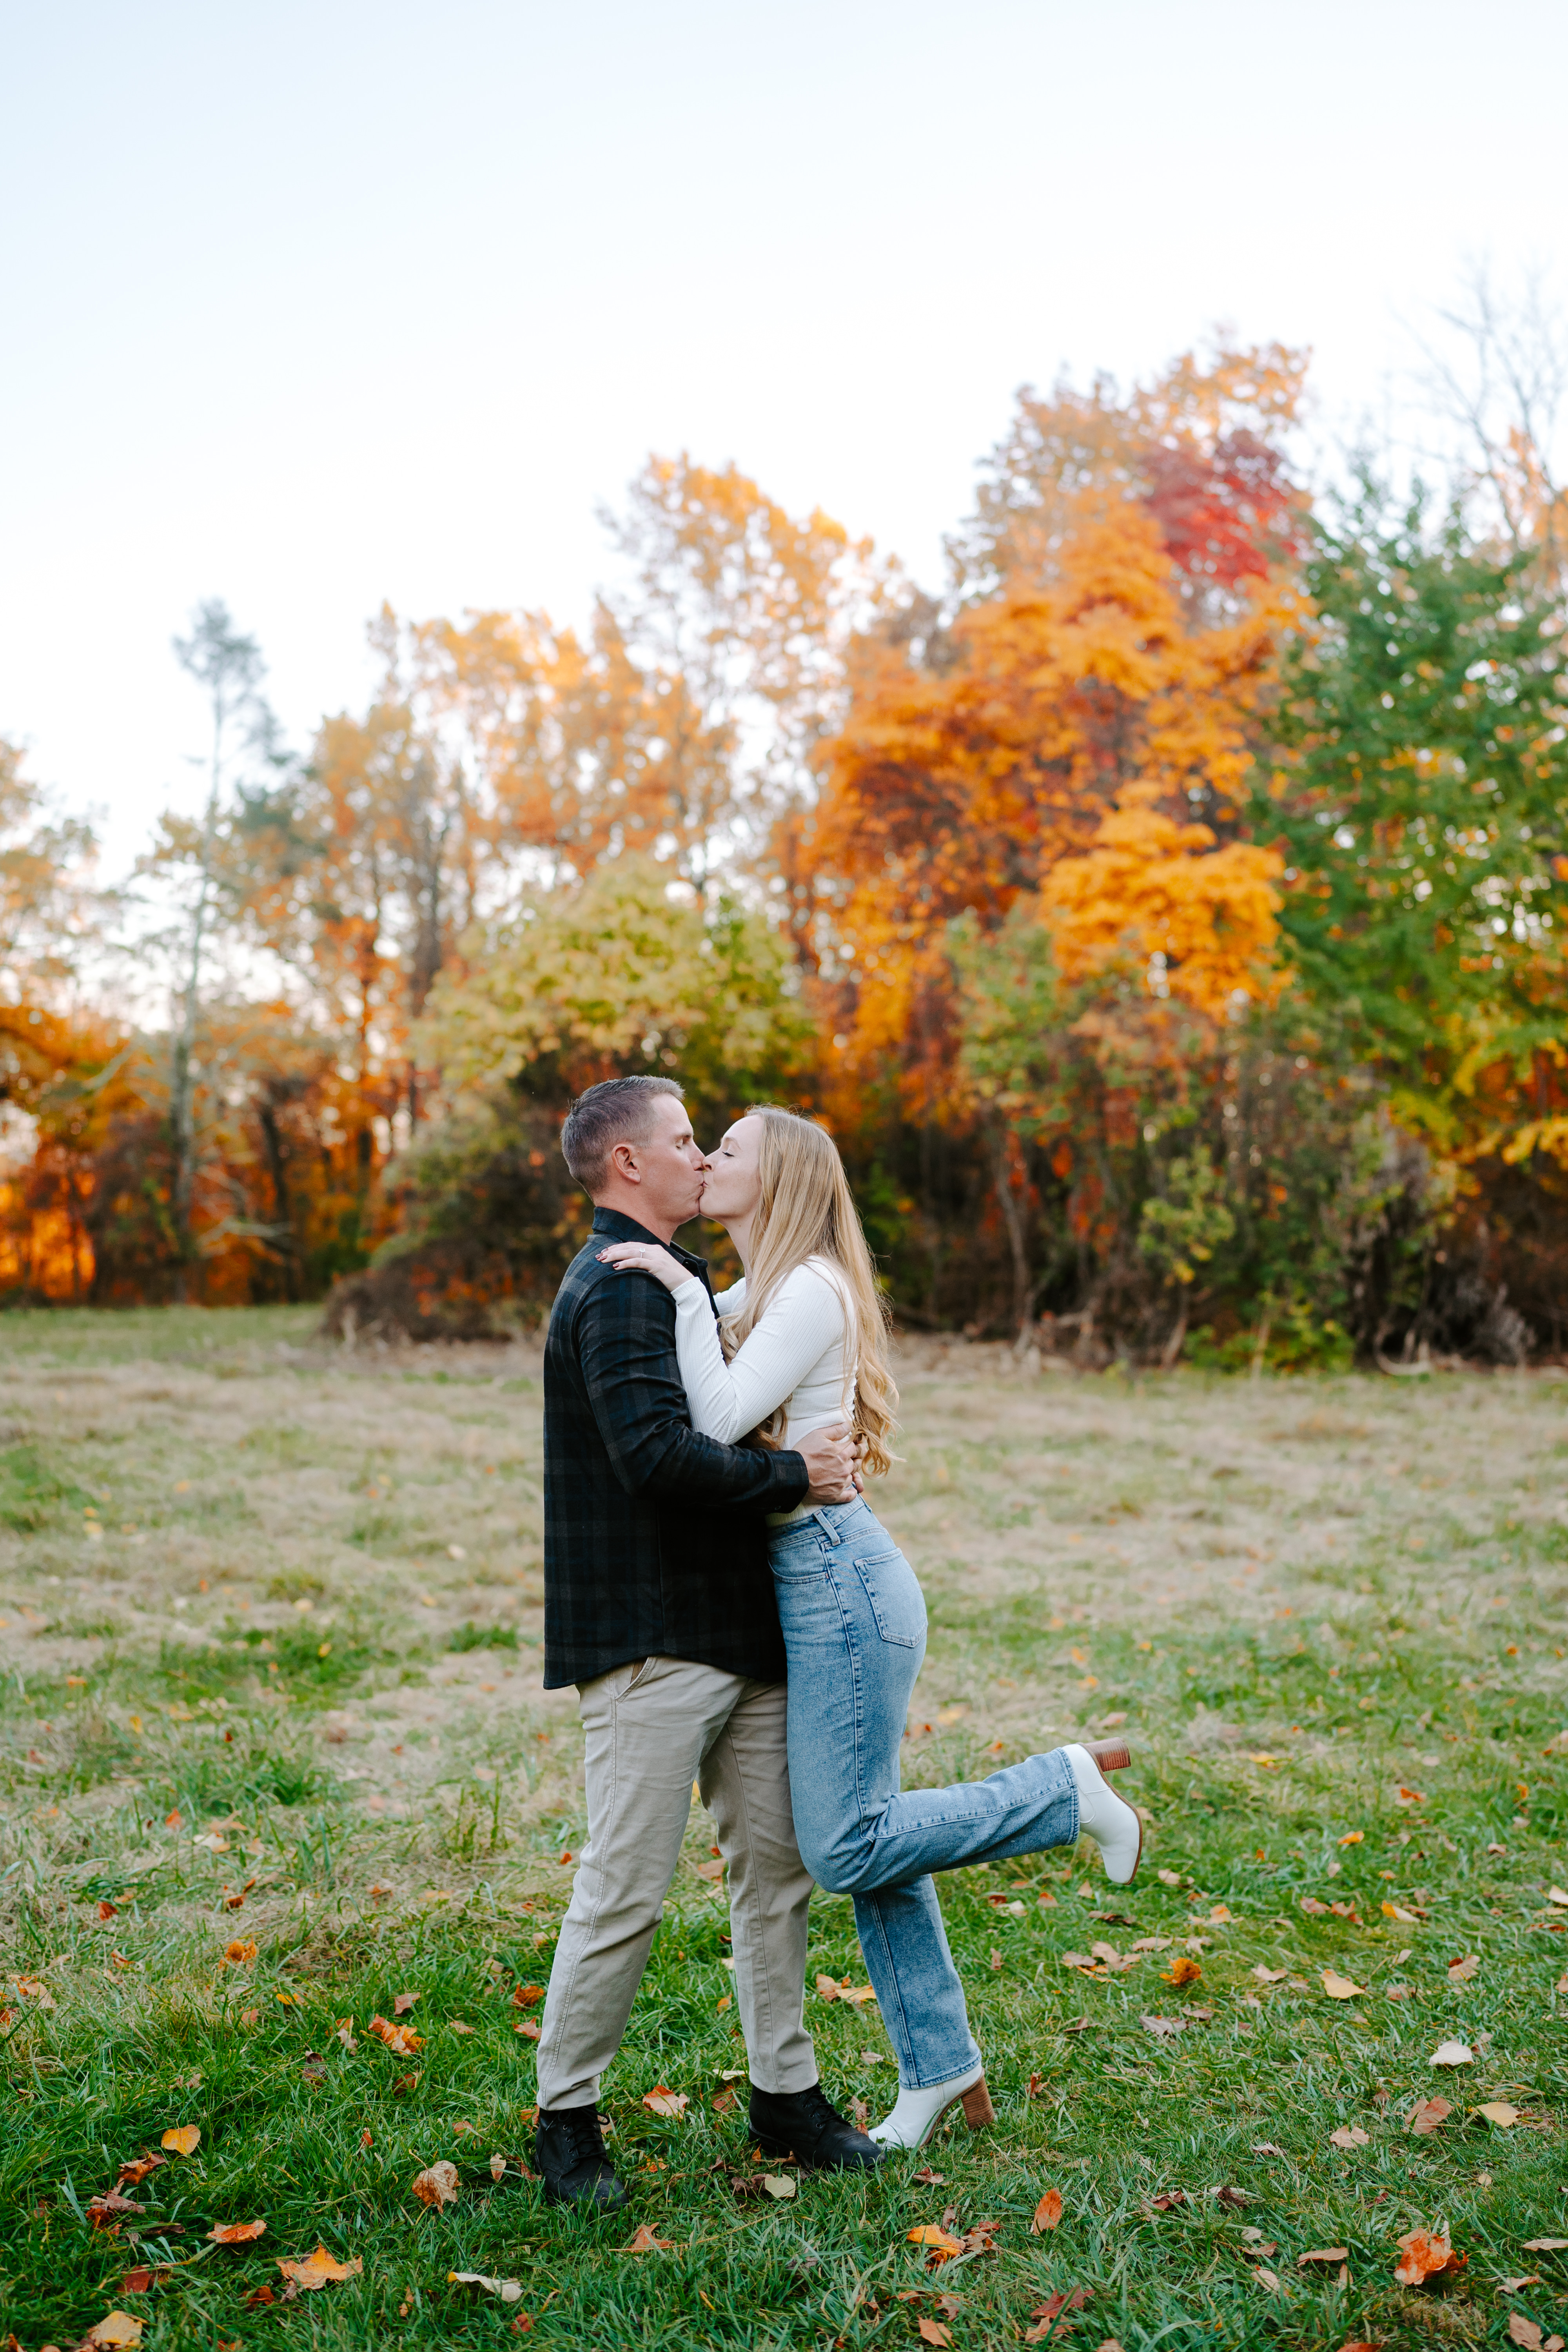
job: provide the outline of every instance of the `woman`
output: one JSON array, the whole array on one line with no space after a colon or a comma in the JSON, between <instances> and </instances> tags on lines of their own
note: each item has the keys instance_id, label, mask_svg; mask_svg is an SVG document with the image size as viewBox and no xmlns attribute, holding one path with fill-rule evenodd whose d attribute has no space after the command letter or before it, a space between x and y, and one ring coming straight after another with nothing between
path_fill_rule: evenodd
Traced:
<instances>
[{"instance_id":1,"label":"woman","mask_svg":"<svg viewBox=\"0 0 1568 2352\"><path fill-rule=\"evenodd\" d=\"M889 2147L919 2147L958 2100L972 2128L994 2119L942 1923L931 1873L1072 1843L1084 1828L1098 1839L1110 1879L1131 1881L1141 1853L1141 1820L1102 1777L1129 1761L1125 1748L1063 1747L969 1784L900 1793L900 1747L926 1642L926 1609L916 1576L864 1499L770 1519L770 1552L788 1659L788 1735L792 1801L802 1858L825 1890L852 1894L861 1949L900 2069L898 2103L869 2136ZM676 1296L678 1358L697 1430L730 1443L752 1433L763 1444L791 1445L809 1430L850 1418L870 1475L889 1470L898 1395L887 1361L884 1317L867 1246L835 1144L819 1126L771 1106L752 1111L732 1125L708 1162L700 1213L724 1224L744 1265L744 1279L720 1296L717 1327L704 1284L658 1244L612 1244L599 1255L623 1271L653 1274Z\"/></svg>"}]
</instances>

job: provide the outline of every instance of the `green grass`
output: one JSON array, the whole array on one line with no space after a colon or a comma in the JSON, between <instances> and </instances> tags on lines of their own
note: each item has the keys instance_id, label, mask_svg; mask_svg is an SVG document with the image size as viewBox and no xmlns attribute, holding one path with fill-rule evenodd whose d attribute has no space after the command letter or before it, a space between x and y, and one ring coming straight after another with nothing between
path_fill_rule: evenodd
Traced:
<instances>
[{"instance_id":1,"label":"green grass","mask_svg":"<svg viewBox=\"0 0 1568 2352\"><path fill-rule=\"evenodd\" d=\"M1125 1716L1150 1830L1138 1885L1110 1889L1091 1847L947 1878L942 1898L999 2116L989 2136L955 2128L869 2179L801 2177L793 2200L733 2190L760 2173L721 2079L743 2063L699 1811L627 2040L603 2095L634 2207L606 2222L546 2210L529 2173L534 2060L511 1990L543 1982L582 1827L574 1707L540 1686L539 1363L525 1349L363 1359L316 1352L301 1313L7 1316L0 1325L0 1934L5 1939L0 2337L68 2347L112 2307L143 2318L147 2347L845 2347L918 2345L922 2318L963 2351L1019 2342L1047 2296L1088 2293L1048 2342L1307 2347L1507 2342L1510 2313L1568 2336L1568 2262L1525 2241L1568 2234L1564 2116L1568 1855L1568 1519L1560 1502L1563 1382L1551 1375L1416 1382L1027 1378L994 1351L921 1344L905 1358L906 1459L879 1500L929 1588L933 1641L910 1724L909 1782L973 1774ZM807 2010L829 2090L879 2113L895 2081L878 2013L811 1996ZM1446 2221L1468 2267L1444 2295L1396 2284L1397 2238ZM203 2135L129 2193L146 2210L95 2231L88 2201L174 2125ZM288 2305L247 2300L319 2242L363 2272ZM847 1901L816 1899L810 1971L865 1979ZM908 2231L946 2216L993 2243L931 2273ZM366 2030L407 1990L421 2049L398 2058ZM1167 1938L1124 1970L1086 1976L1064 1954ZM410 2184L438 2158L458 2167L458 2204L428 2213ZM515 2305L447 2284L463 2269L520 2281ZM207 2242L213 2224L266 2218L264 2237L231 2250ZM660 2084L689 2095L679 2124L640 2104ZM1419 2137L1406 2118L1436 2092L1453 2112ZM1028 2226L1047 2187L1064 2200L1058 2230ZM1449 2036L1475 2053L1453 2073L1429 2063ZM1349 2282L1299 2255L1343 2245ZM1507 2130L1476 2113L1500 2099L1521 2111ZM668 2248L625 2251L646 2221ZM1331 2000L1325 1969L1363 1989Z\"/></svg>"}]
</instances>

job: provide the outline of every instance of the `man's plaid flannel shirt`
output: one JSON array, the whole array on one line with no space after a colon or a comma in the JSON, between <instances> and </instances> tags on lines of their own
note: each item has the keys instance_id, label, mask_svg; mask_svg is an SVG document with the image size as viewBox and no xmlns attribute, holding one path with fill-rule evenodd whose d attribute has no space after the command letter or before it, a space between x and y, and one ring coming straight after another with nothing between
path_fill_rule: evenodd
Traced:
<instances>
[{"instance_id":1,"label":"man's plaid flannel shirt","mask_svg":"<svg viewBox=\"0 0 1568 2352\"><path fill-rule=\"evenodd\" d=\"M808 1476L799 1454L723 1444L694 1432L676 1354L674 1297L655 1277L639 1272L618 1273L595 1255L607 1240L658 1241L630 1217L596 1207L592 1238L569 1266L553 1306L545 1352L545 1688L583 1682L634 1659L663 1654L760 1680L784 1680L786 1664L768 1557L764 1514L793 1509L805 1496ZM703 1260L674 1251L710 1289Z\"/></svg>"}]
</instances>

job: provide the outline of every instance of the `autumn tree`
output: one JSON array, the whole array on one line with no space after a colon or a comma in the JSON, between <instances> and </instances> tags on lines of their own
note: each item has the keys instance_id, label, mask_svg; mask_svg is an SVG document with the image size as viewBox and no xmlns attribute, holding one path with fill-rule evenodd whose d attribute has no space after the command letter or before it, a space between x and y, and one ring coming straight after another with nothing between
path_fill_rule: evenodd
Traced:
<instances>
[{"instance_id":1,"label":"autumn tree","mask_svg":"<svg viewBox=\"0 0 1568 2352\"><path fill-rule=\"evenodd\" d=\"M599 1079L653 1066L680 1077L698 1132L713 1136L749 1100L787 1089L813 1055L813 1026L793 990L787 947L771 922L731 898L695 891L650 858L626 856L594 869L581 884L537 889L464 940L461 961L433 990L421 1049L442 1072L449 1111L412 1147L391 1174L405 1221L369 1274L340 1293L333 1317L425 1332L489 1328L502 1301L536 1310L585 1229L588 1211L560 1160L559 1126L573 1097Z\"/></svg>"}]
</instances>

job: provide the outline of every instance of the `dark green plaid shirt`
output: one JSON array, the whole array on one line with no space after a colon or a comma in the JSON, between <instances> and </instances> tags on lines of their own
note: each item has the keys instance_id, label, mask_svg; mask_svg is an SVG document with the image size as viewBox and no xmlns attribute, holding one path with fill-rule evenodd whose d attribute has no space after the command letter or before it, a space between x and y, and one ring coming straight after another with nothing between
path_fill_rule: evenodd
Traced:
<instances>
[{"instance_id":1,"label":"dark green plaid shirt","mask_svg":"<svg viewBox=\"0 0 1568 2352\"><path fill-rule=\"evenodd\" d=\"M606 1240L657 1242L658 1237L618 1212L596 1207L592 1238L568 1268L553 1307L545 1351L545 1688L582 1682L644 1655L668 1654L766 1682L784 1679L785 1658L767 1550L764 1514L791 1509L804 1499L809 1480L800 1454L725 1444L694 1432L676 1354L674 1297L654 1276L617 1272L596 1258ZM675 1251L710 1290L704 1261Z\"/></svg>"}]
</instances>

